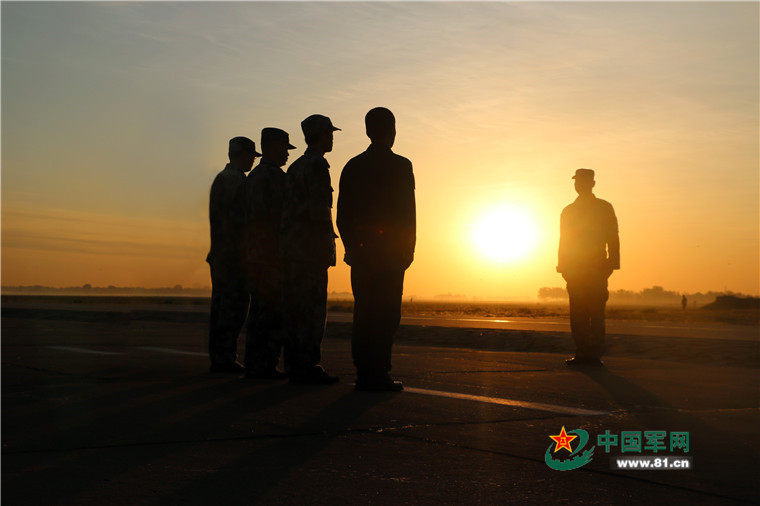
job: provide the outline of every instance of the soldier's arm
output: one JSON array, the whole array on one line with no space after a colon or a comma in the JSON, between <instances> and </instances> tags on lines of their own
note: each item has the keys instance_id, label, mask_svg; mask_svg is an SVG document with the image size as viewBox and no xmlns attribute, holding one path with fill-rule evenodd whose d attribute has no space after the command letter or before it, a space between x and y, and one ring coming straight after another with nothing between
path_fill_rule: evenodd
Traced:
<instances>
[{"instance_id":1,"label":"soldier's arm","mask_svg":"<svg viewBox=\"0 0 760 506\"><path fill-rule=\"evenodd\" d=\"M245 203L244 180L241 180L239 184L235 188L231 197L229 210L231 223L236 227L240 227L244 225L245 221Z\"/></svg>"},{"instance_id":2,"label":"soldier's arm","mask_svg":"<svg viewBox=\"0 0 760 506\"><path fill-rule=\"evenodd\" d=\"M620 245L617 219L612 206L609 207L609 220L607 234L608 264L612 270L620 269Z\"/></svg>"},{"instance_id":3,"label":"soldier's arm","mask_svg":"<svg viewBox=\"0 0 760 506\"><path fill-rule=\"evenodd\" d=\"M566 255L566 216L564 210L560 217L560 234L558 252L558 263L556 269L557 272L562 273L565 271L566 261L565 259Z\"/></svg>"},{"instance_id":4,"label":"soldier's arm","mask_svg":"<svg viewBox=\"0 0 760 506\"><path fill-rule=\"evenodd\" d=\"M411 264L413 260L416 243L416 210L415 187L415 182L413 170L411 162L409 162L408 170L404 188L404 219L405 217L404 243L407 266Z\"/></svg>"},{"instance_id":5,"label":"soldier's arm","mask_svg":"<svg viewBox=\"0 0 760 506\"><path fill-rule=\"evenodd\" d=\"M284 205L286 178L285 173L276 173L268 180L267 191L265 196L269 219L273 227L279 228L281 221Z\"/></svg>"},{"instance_id":6,"label":"soldier's arm","mask_svg":"<svg viewBox=\"0 0 760 506\"><path fill-rule=\"evenodd\" d=\"M331 217L328 211L331 191L329 173L329 169L325 162L320 159L315 164L310 171L304 174L303 195L305 207L309 220L319 223L320 226L324 226L326 221L331 221Z\"/></svg>"},{"instance_id":7,"label":"soldier's arm","mask_svg":"<svg viewBox=\"0 0 760 506\"><path fill-rule=\"evenodd\" d=\"M336 221L340 235L346 249L352 248L354 244L356 220L356 215L355 194L356 190L352 175L351 161L349 162L342 171L339 183L339 191L337 207L337 216Z\"/></svg>"},{"instance_id":8,"label":"soldier's arm","mask_svg":"<svg viewBox=\"0 0 760 506\"><path fill-rule=\"evenodd\" d=\"M220 201L218 177L217 177L212 184L209 194L209 222L212 233L216 231L217 227L219 227L220 211L219 205Z\"/></svg>"}]
</instances>

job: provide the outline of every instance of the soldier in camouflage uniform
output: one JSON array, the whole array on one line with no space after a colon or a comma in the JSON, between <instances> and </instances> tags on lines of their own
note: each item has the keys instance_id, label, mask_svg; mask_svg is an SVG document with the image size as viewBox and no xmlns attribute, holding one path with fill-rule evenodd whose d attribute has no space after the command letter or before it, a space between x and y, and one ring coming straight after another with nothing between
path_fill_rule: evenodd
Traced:
<instances>
[{"instance_id":1,"label":"soldier in camouflage uniform","mask_svg":"<svg viewBox=\"0 0 760 506\"><path fill-rule=\"evenodd\" d=\"M245 363L246 377L264 379L284 379L288 375L276 369L282 348L282 307L283 299L282 286L283 280L280 256L280 229L286 176L281 167L287 162L289 149L296 149L290 144L287 132L276 128L263 128L261 136L262 160L251 172L244 184L245 218L245 263L246 275L251 301L246 332L246 346Z\"/></svg>"},{"instance_id":2,"label":"soldier in camouflage uniform","mask_svg":"<svg viewBox=\"0 0 760 506\"><path fill-rule=\"evenodd\" d=\"M210 266L212 285L212 291L209 332L209 352L211 363L210 372L221 373L243 373L243 366L236 362L237 339L245 320L249 302L249 296L245 286L242 262L242 230L243 222L242 191L246 172L250 171L256 157L261 156L255 149L255 142L245 137L235 137L229 141L229 149L228 154L230 162L215 178L210 190L209 213L211 247L206 259Z\"/></svg>"},{"instance_id":3,"label":"soldier in camouflage uniform","mask_svg":"<svg viewBox=\"0 0 760 506\"><path fill-rule=\"evenodd\" d=\"M328 384L337 382L340 378L327 374L319 363L321 359L321 346L326 326L328 267L336 265L335 234L331 214L333 195L328 163L323 155L333 149L333 132L340 129L333 126L329 118L321 115L312 115L304 120L301 125L308 146L304 154L288 168L286 180L286 194L283 212L283 231L281 247L284 260L285 276L285 366L291 383L308 384Z\"/></svg>"}]
</instances>

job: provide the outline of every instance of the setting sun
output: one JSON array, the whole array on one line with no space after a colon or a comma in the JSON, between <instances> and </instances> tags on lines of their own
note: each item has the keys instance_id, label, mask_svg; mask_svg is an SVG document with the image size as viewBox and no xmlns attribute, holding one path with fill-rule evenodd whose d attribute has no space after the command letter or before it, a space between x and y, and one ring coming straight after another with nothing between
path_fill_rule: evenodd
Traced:
<instances>
[{"instance_id":1,"label":"setting sun","mask_svg":"<svg viewBox=\"0 0 760 506\"><path fill-rule=\"evenodd\" d=\"M472 242L474 247L483 257L496 262L510 262L523 259L534 250L537 240L537 230L534 220L526 210L517 206L503 205L492 209L483 214L473 226L472 233Z\"/></svg>"}]
</instances>

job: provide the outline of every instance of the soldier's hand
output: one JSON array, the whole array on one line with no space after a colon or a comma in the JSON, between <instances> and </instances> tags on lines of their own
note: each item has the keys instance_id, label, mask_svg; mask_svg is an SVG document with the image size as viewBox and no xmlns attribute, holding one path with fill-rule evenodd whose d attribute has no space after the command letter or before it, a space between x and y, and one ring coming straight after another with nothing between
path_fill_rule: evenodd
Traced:
<instances>
[{"instance_id":1,"label":"soldier's hand","mask_svg":"<svg viewBox=\"0 0 760 506\"><path fill-rule=\"evenodd\" d=\"M412 254L407 255L404 260L404 269L406 269L413 263L414 257L414 253L410 253Z\"/></svg>"}]
</instances>

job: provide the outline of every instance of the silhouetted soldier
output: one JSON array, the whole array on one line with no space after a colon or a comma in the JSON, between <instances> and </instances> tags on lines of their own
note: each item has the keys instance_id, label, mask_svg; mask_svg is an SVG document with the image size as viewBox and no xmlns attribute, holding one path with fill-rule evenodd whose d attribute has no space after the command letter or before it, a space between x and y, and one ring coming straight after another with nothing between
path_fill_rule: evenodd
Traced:
<instances>
[{"instance_id":1,"label":"silhouetted soldier","mask_svg":"<svg viewBox=\"0 0 760 506\"><path fill-rule=\"evenodd\" d=\"M403 389L401 382L392 380L388 374L391 369L391 351L394 337L400 323L404 273L413 261L416 236L415 184L411 161L392 152L396 133L394 115L387 108L374 108L365 116L366 132L372 143L367 150L349 161L341 174L337 214L337 224L346 251L345 262L351 266L351 278L354 301L352 337L352 353L357 372L356 389L368 391L397 391Z\"/></svg>"},{"instance_id":2,"label":"silhouetted soldier","mask_svg":"<svg viewBox=\"0 0 760 506\"><path fill-rule=\"evenodd\" d=\"M333 192L328 163L323 155L333 149L333 132L341 129L335 128L328 117L313 114L300 123L308 146L305 152L287 170L281 249L284 260L285 278L285 366L291 383L312 384L326 384L338 382L339 378L326 373L320 364L321 356L321 345L326 329L328 268L336 265L335 234L332 219Z\"/></svg>"},{"instance_id":3,"label":"silhouetted soldier","mask_svg":"<svg viewBox=\"0 0 760 506\"><path fill-rule=\"evenodd\" d=\"M595 197L592 191L595 184L593 169L578 169L573 177L579 197L562 211L560 222L560 238L557 270L567 282L569 298L571 329L576 348L575 357L566 361L567 365L583 365L602 366L601 356L604 350L605 326L605 307L608 296L608 279L614 270L620 268L620 250L617 219L611 204Z\"/></svg>"},{"instance_id":4,"label":"silhouetted soldier","mask_svg":"<svg viewBox=\"0 0 760 506\"><path fill-rule=\"evenodd\" d=\"M287 132L276 128L263 128L261 136L262 159L246 179L244 187L245 212L245 265L251 301L246 332L246 349L245 360L246 378L283 379L288 375L276 369L282 348L283 330L282 326L283 280L280 253L280 229L286 176L281 168L287 162L289 149L296 149L290 144Z\"/></svg>"},{"instance_id":5,"label":"silhouetted soldier","mask_svg":"<svg viewBox=\"0 0 760 506\"><path fill-rule=\"evenodd\" d=\"M683 310L686 310L688 304L688 300L686 296L684 294L682 297L681 303Z\"/></svg>"},{"instance_id":6,"label":"silhouetted soldier","mask_svg":"<svg viewBox=\"0 0 760 506\"><path fill-rule=\"evenodd\" d=\"M210 371L217 373L243 373L243 366L236 362L237 354L237 339L245 321L249 303L249 296L245 286L242 261L242 232L243 222L242 191L246 172L250 171L256 157L261 156L255 149L255 143L247 137L235 137L229 141L228 155L230 162L215 178L211 186L209 204L209 215L211 247L206 259L210 266L212 287L209 334Z\"/></svg>"}]
</instances>

